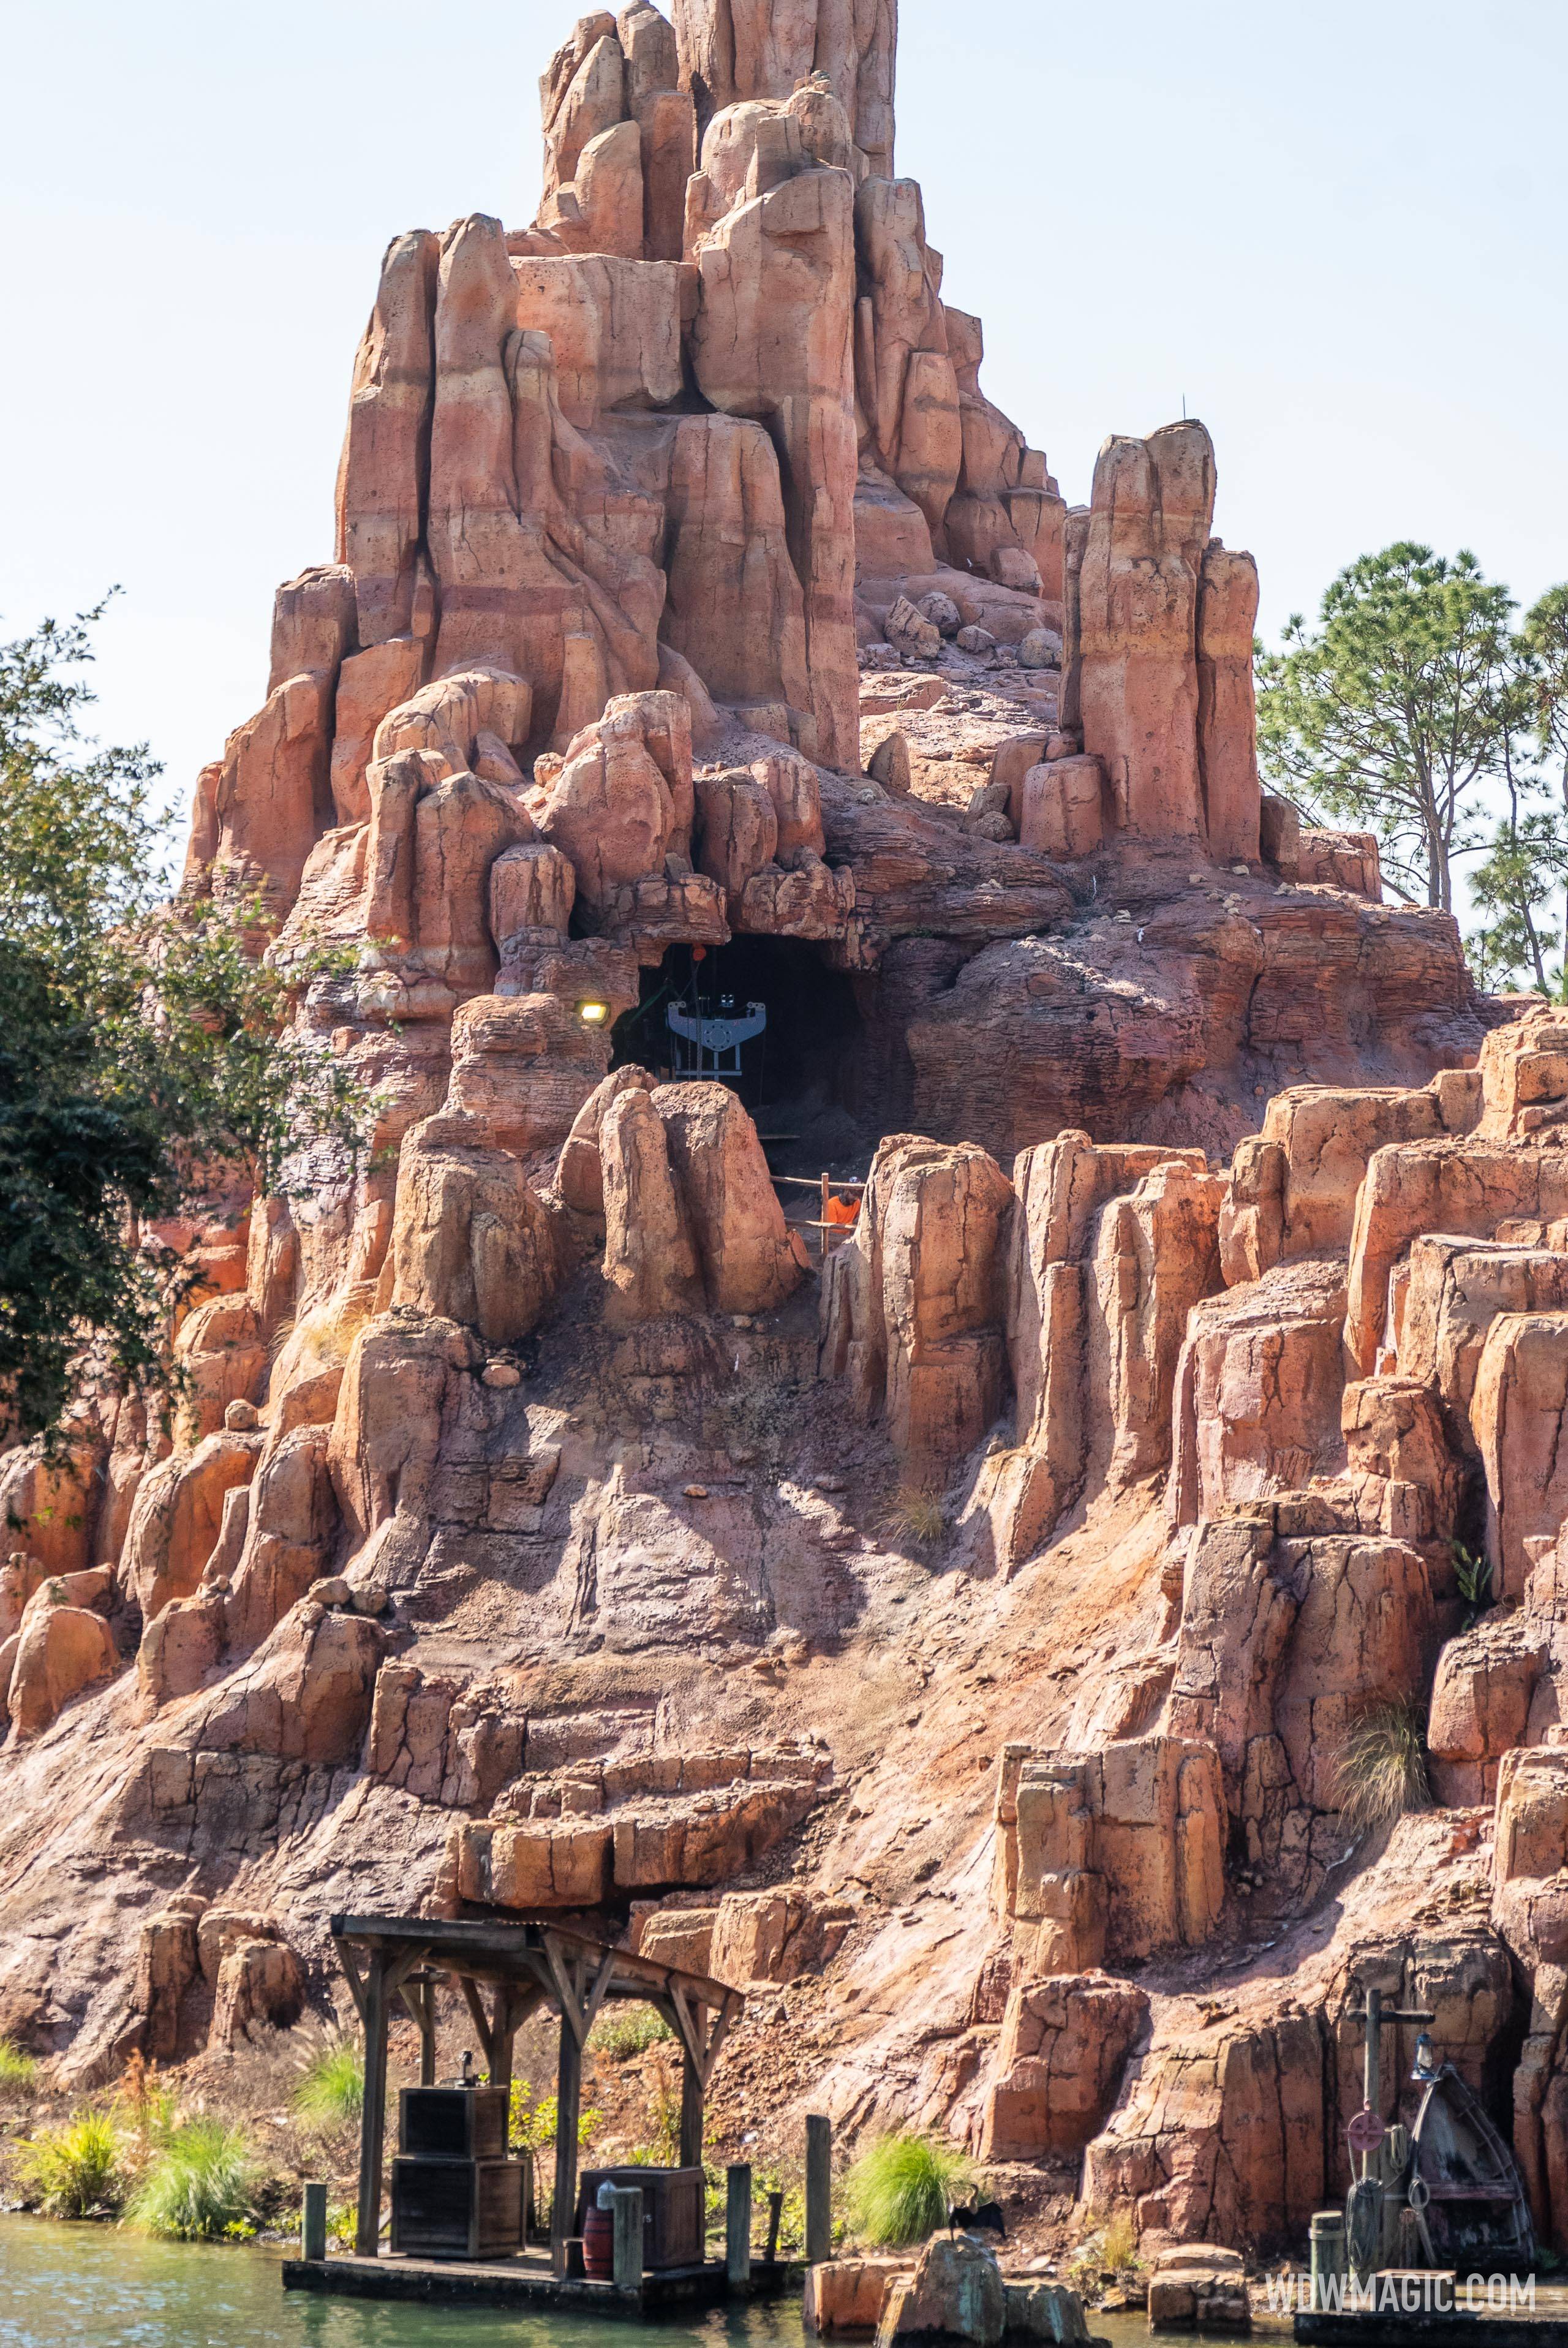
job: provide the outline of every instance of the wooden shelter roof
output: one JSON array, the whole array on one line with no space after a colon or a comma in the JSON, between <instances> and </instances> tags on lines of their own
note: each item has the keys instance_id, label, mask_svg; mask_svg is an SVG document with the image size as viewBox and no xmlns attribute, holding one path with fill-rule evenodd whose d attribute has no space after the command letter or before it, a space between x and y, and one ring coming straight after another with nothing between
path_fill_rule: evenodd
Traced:
<instances>
[{"instance_id":1,"label":"wooden shelter roof","mask_svg":"<svg viewBox=\"0 0 1568 2348\"><path fill-rule=\"evenodd\" d=\"M550 2004L561 2006L566 1969L589 1975L595 2007L612 1999L659 2002L680 1995L688 2005L706 2006L732 2023L745 2008L744 1993L731 1985L635 1955L612 1944L543 1921L428 1919L343 1913L331 1917L328 1928L342 1957L346 1947L404 1956L418 1948L415 1962L459 1978L497 1984L534 1984Z\"/></svg>"},{"instance_id":2,"label":"wooden shelter roof","mask_svg":"<svg viewBox=\"0 0 1568 2348\"><path fill-rule=\"evenodd\" d=\"M378 2255L387 2090L387 2025L391 2002L397 1999L419 2028L421 2084L433 2085L436 2074L436 1979L444 1974L456 1981L485 2052L490 2083L511 2090L516 2031L542 2005L560 2015L552 2254L556 2274L564 2272L565 2241L575 2210L582 2065L589 2033L601 2008L610 1998L651 2003L669 2020L682 2048L680 2165L701 2166L705 2095L718 2051L747 2003L741 1991L709 1977L684 1972L570 1929L542 1920L436 1919L340 1912L330 1917L329 1928L365 2031L365 2075L356 2249L362 2258Z\"/></svg>"}]
</instances>

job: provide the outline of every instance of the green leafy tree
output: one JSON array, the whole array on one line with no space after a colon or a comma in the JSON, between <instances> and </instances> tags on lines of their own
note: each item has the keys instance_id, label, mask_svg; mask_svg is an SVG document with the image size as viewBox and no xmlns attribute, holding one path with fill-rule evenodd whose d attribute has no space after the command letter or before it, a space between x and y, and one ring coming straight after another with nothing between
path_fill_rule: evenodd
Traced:
<instances>
[{"instance_id":1,"label":"green leafy tree","mask_svg":"<svg viewBox=\"0 0 1568 2348\"><path fill-rule=\"evenodd\" d=\"M1529 730L1544 770L1540 788L1554 796L1559 811L1555 828L1558 837L1568 832L1568 586L1567 582L1550 589L1528 612L1518 633L1520 684L1526 706ZM1568 889L1568 868L1560 859L1552 867L1549 878ZM1568 964L1566 961L1558 981L1559 994L1568 990ZM1565 907L1564 935L1568 935L1568 911Z\"/></svg>"},{"instance_id":2,"label":"green leafy tree","mask_svg":"<svg viewBox=\"0 0 1568 2348\"><path fill-rule=\"evenodd\" d=\"M1568 808L1568 582L1551 588L1528 612L1518 633L1527 664L1526 680L1536 747L1542 759L1557 766L1559 795Z\"/></svg>"},{"instance_id":3,"label":"green leafy tree","mask_svg":"<svg viewBox=\"0 0 1568 2348\"><path fill-rule=\"evenodd\" d=\"M159 770L143 747L98 749L83 741L79 720L93 696L79 674L101 606L67 624L46 621L30 635L0 646L0 1426L26 1437L55 1426L85 1369L153 1385L168 1375L163 1339L172 1266L139 1241L139 1224L199 1204L221 1165L276 1189L290 1148L325 1134L355 1149L366 1106L361 1090L317 1039L288 1026L298 986L333 964L311 953L284 977L259 954L259 907L163 904L167 821L155 814L149 791Z\"/></svg>"},{"instance_id":4,"label":"green leafy tree","mask_svg":"<svg viewBox=\"0 0 1568 2348\"><path fill-rule=\"evenodd\" d=\"M1521 979L1544 996L1557 992L1562 983L1561 963L1554 972L1548 969L1548 957L1562 951L1563 934L1553 916L1551 902L1554 891L1568 880L1568 835L1561 810L1547 808L1511 817L1499 825L1488 854L1469 883L1472 902L1484 918L1480 928L1467 941L1467 950L1479 983L1494 990Z\"/></svg>"},{"instance_id":5,"label":"green leafy tree","mask_svg":"<svg viewBox=\"0 0 1568 2348\"><path fill-rule=\"evenodd\" d=\"M1311 820L1349 821L1377 835L1386 879L1406 901L1452 910L1455 859L1479 846L1481 788L1501 776L1506 745L1519 728L1523 712L1507 589L1485 579L1473 555L1462 551L1450 561L1422 544L1402 542L1357 561L1329 584L1315 629L1295 614L1287 623L1283 652L1259 654L1259 759L1269 780Z\"/></svg>"}]
</instances>

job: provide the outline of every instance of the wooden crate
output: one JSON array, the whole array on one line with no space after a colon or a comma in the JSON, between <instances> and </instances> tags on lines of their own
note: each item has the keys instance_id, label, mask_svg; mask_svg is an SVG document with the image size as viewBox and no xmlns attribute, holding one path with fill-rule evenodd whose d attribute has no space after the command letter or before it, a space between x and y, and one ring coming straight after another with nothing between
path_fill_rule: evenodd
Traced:
<instances>
[{"instance_id":1,"label":"wooden crate","mask_svg":"<svg viewBox=\"0 0 1568 2348\"><path fill-rule=\"evenodd\" d=\"M504 2160L508 2155L509 2096L503 2087L459 2086L406 2087L398 2093L398 2151L403 2156L426 2160Z\"/></svg>"},{"instance_id":2,"label":"wooden crate","mask_svg":"<svg viewBox=\"0 0 1568 2348\"><path fill-rule=\"evenodd\" d=\"M436 2160L399 2156L393 2162L390 2246L395 2254L436 2259L471 2260L515 2254L522 2249L528 2164L506 2160Z\"/></svg>"},{"instance_id":3,"label":"wooden crate","mask_svg":"<svg viewBox=\"0 0 1568 2348\"><path fill-rule=\"evenodd\" d=\"M627 2167L585 2170L581 2181L574 2231L581 2234L583 2216L603 2183L639 2188L644 2195L644 2271L654 2272L701 2265L706 2250L706 2179L701 2167L667 2168Z\"/></svg>"}]
</instances>

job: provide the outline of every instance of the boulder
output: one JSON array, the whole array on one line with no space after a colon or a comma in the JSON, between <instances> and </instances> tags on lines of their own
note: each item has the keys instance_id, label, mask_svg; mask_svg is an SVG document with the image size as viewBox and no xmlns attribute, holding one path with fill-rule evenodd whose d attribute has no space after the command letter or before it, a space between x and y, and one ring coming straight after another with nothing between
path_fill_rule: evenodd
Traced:
<instances>
[{"instance_id":1,"label":"boulder","mask_svg":"<svg viewBox=\"0 0 1568 2348\"><path fill-rule=\"evenodd\" d=\"M660 1086L650 1100L665 1129L671 1170L699 1259L709 1309L717 1313L755 1314L783 1303L799 1285L804 1265L788 1228L754 1122L734 1094L722 1085L688 1083Z\"/></svg>"},{"instance_id":2,"label":"boulder","mask_svg":"<svg viewBox=\"0 0 1568 2348\"><path fill-rule=\"evenodd\" d=\"M850 1378L855 1405L867 1416L885 1409L893 1445L914 1477L943 1475L979 1440L1000 1409L1006 1385L1006 1354L1003 1333L1005 1237L1016 1198L994 1160L978 1148L896 1136L882 1143L872 1164L853 1239L832 1259L824 1300L824 1367Z\"/></svg>"},{"instance_id":3,"label":"boulder","mask_svg":"<svg viewBox=\"0 0 1568 2348\"><path fill-rule=\"evenodd\" d=\"M856 281L853 184L841 170L812 168L798 171L726 213L696 247L697 291L689 351L697 386L714 407L727 414L770 421L777 432L789 538L803 594L807 663L818 755L848 768L857 761L857 665L853 619L854 504L857 457L852 355Z\"/></svg>"},{"instance_id":4,"label":"boulder","mask_svg":"<svg viewBox=\"0 0 1568 2348\"><path fill-rule=\"evenodd\" d=\"M1517 1601L1523 1593L1529 1569L1529 1542L1539 1537L1554 1538L1568 1511L1568 1448L1563 1441L1568 1408L1568 1313L1501 1314L1491 1323L1478 1365L1471 1416L1487 1479L1487 1553L1492 1569L1491 1598Z\"/></svg>"},{"instance_id":5,"label":"boulder","mask_svg":"<svg viewBox=\"0 0 1568 2348\"><path fill-rule=\"evenodd\" d=\"M466 1123L442 1115L417 1126L407 1137L400 1155L393 1241L393 1306L469 1324L491 1346L513 1344L531 1332L555 1293L562 1268L552 1220L517 1159L502 1149L477 1146Z\"/></svg>"},{"instance_id":6,"label":"boulder","mask_svg":"<svg viewBox=\"0 0 1568 2348\"><path fill-rule=\"evenodd\" d=\"M1147 440L1113 437L1103 446L1096 467L1087 542L1078 585L1080 682L1084 750L1102 759L1119 829L1151 839L1203 838L1204 818L1200 761L1197 627L1200 575L1212 519L1215 477L1212 448L1204 427L1196 421L1165 427Z\"/></svg>"},{"instance_id":7,"label":"boulder","mask_svg":"<svg viewBox=\"0 0 1568 2348\"><path fill-rule=\"evenodd\" d=\"M1106 1482L1116 1490L1169 1465L1171 1454L1173 1401L1179 1361L1191 1309L1219 1287L1218 1222L1224 1189L1223 1179L1172 1160L1147 1174L1129 1197L1110 1201L1101 1216L1085 1289L1087 1358L1090 1385L1107 1414L1094 1431L1091 1447L1104 1459Z\"/></svg>"},{"instance_id":8,"label":"boulder","mask_svg":"<svg viewBox=\"0 0 1568 2348\"><path fill-rule=\"evenodd\" d=\"M1046 856L1070 861L1093 854L1101 845L1104 833L1103 800L1104 777L1099 759L1092 757L1066 757L1030 767L1023 779L1017 836L1021 845Z\"/></svg>"},{"instance_id":9,"label":"boulder","mask_svg":"<svg viewBox=\"0 0 1568 2348\"><path fill-rule=\"evenodd\" d=\"M1229 2248L1206 2244L1181 2244L1160 2252L1149 2282L1148 2307L1150 2329L1192 2327L1206 2330L1244 2333L1252 2330L1251 2308L1241 2253Z\"/></svg>"},{"instance_id":10,"label":"boulder","mask_svg":"<svg viewBox=\"0 0 1568 2348\"><path fill-rule=\"evenodd\" d=\"M1200 1945L1213 1931L1223 1903L1227 1802L1219 1754L1205 1739L1157 1735L1109 1743L1099 1754L1032 1754L1027 1746L1006 1746L999 1766L993 1902L998 1916L1027 1928L1037 1977L1084 1973L1099 1967L1109 1949L1120 1960L1140 1960L1156 1950Z\"/></svg>"},{"instance_id":11,"label":"boulder","mask_svg":"<svg viewBox=\"0 0 1568 2348\"><path fill-rule=\"evenodd\" d=\"M1009 1993L997 2054L997 2078L986 2093L979 2151L982 2160L1034 2160L1055 2151L1078 2151L1098 2132L1119 2088L1123 2068L1148 2020L1149 2000L1143 1990L1099 1972L1019 1982Z\"/></svg>"},{"instance_id":12,"label":"boulder","mask_svg":"<svg viewBox=\"0 0 1568 2348\"><path fill-rule=\"evenodd\" d=\"M719 1910L715 1907L695 1909L671 1908L658 1910L644 1917L636 1944L638 1953L651 1960L690 1973L713 1976L711 1957L714 1929Z\"/></svg>"},{"instance_id":13,"label":"boulder","mask_svg":"<svg viewBox=\"0 0 1568 2348\"><path fill-rule=\"evenodd\" d=\"M450 1117L467 1122L477 1143L522 1158L562 1146L584 1104L603 1079L610 1042L603 1027L585 1024L575 1005L548 993L518 996L480 995L461 1005L452 1021L451 1071L446 1107Z\"/></svg>"},{"instance_id":14,"label":"boulder","mask_svg":"<svg viewBox=\"0 0 1568 2348\"><path fill-rule=\"evenodd\" d=\"M1427 1739L1435 1793L1439 1801L1452 1807L1490 1802L1495 1796L1502 1756L1527 1743L1533 1698L1547 1661L1542 1628L1521 1617L1503 1615L1482 1622L1444 1645L1438 1661L1428 1720Z\"/></svg>"},{"instance_id":15,"label":"boulder","mask_svg":"<svg viewBox=\"0 0 1568 2348\"><path fill-rule=\"evenodd\" d=\"M842 1903L826 1902L808 1893L782 1886L766 1891L726 1894L713 1920L707 1969L717 1978L731 1984L788 1982L825 1965L837 1952L853 1919L853 1910ZM643 1952L648 1953L645 1930Z\"/></svg>"},{"instance_id":16,"label":"boulder","mask_svg":"<svg viewBox=\"0 0 1568 2348\"><path fill-rule=\"evenodd\" d=\"M606 1236L603 1272L607 1285L606 1317L613 1325L628 1325L665 1313L700 1310L704 1301L701 1265L688 1212L672 1170L666 1129L651 1091L634 1087L622 1090L607 1106L601 1123L598 1149Z\"/></svg>"},{"instance_id":17,"label":"boulder","mask_svg":"<svg viewBox=\"0 0 1568 2348\"><path fill-rule=\"evenodd\" d=\"M1336 1463L1341 1442L1345 1283L1342 1265L1320 1260L1278 1267L1260 1282L1233 1288L1191 1308L1177 1369L1173 1404L1173 1460L1169 1497L1171 1518L1178 1526L1216 1514L1227 1501L1253 1498L1300 1486Z\"/></svg>"},{"instance_id":18,"label":"boulder","mask_svg":"<svg viewBox=\"0 0 1568 2348\"><path fill-rule=\"evenodd\" d=\"M281 1939L238 1940L224 1948L216 1981L209 2047L232 2052L260 2031L289 2030L299 2019L305 2002L305 1980L303 1967L294 1951Z\"/></svg>"},{"instance_id":19,"label":"boulder","mask_svg":"<svg viewBox=\"0 0 1568 2348\"><path fill-rule=\"evenodd\" d=\"M119 1659L108 1623L91 1607L90 1597L107 1595L110 1577L102 1572L45 1581L27 1602L15 1640L6 1694L7 1715L19 1738L33 1736L51 1725L66 1704L87 1687L118 1671ZM72 1591L72 1583L88 1586Z\"/></svg>"},{"instance_id":20,"label":"boulder","mask_svg":"<svg viewBox=\"0 0 1568 2348\"><path fill-rule=\"evenodd\" d=\"M1257 760L1253 656L1259 594L1258 570L1251 554L1227 550L1218 539L1211 539L1201 561L1196 623L1199 757L1205 830L1211 854L1218 860L1257 862L1261 855L1261 790Z\"/></svg>"},{"instance_id":21,"label":"boulder","mask_svg":"<svg viewBox=\"0 0 1568 2348\"><path fill-rule=\"evenodd\" d=\"M395 239L384 256L375 305L356 357L346 434L337 483L336 551L354 574L358 643L366 648L412 636L419 569L426 440L434 393L434 358L431 337L438 254L438 238L421 230Z\"/></svg>"},{"instance_id":22,"label":"boulder","mask_svg":"<svg viewBox=\"0 0 1568 2348\"><path fill-rule=\"evenodd\" d=\"M197 1927L207 1902L201 1895L181 1894L172 1899L167 1908L144 1921L139 1931L132 2004L139 2021L140 2051L150 2063L167 2065L179 2055L182 2001L199 1973Z\"/></svg>"},{"instance_id":23,"label":"boulder","mask_svg":"<svg viewBox=\"0 0 1568 2348\"><path fill-rule=\"evenodd\" d=\"M974 2343L974 2348L998 2348L1006 2329L1006 2291L994 2254L971 2238L937 2235L923 2246L912 2276L895 2282L887 2293L877 2334L878 2348L888 2348L894 2339L913 2337L934 2342L947 2340Z\"/></svg>"},{"instance_id":24,"label":"boulder","mask_svg":"<svg viewBox=\"0 0 1568 2348\"><path fill-rule=\"evenodd\" d=\"M889 2292L895 2282L912 2275L914 2253L904 2256L839 2258L807 2267L802 2320L806 2331L813 2336L830 2338L876 2332L881 2322Z\"/></svg>"},{"instance_id":25,"label":"boulder","mask_svg":"<svg viewBox=\"0 0 1568 2348\"><path fill-rule=\"evenodd\" d=\"M250 1483L263 1446L260 1435L223 1430L211 1434L191 1452L176 1452L149 1471L139 1486L132 1509L119 1572L119 1584L141 1612L144 1622L151 1622L171 1599L193 1595L219 1540L226 1497L234 1488Z\"/></svg>"}]
</instances>

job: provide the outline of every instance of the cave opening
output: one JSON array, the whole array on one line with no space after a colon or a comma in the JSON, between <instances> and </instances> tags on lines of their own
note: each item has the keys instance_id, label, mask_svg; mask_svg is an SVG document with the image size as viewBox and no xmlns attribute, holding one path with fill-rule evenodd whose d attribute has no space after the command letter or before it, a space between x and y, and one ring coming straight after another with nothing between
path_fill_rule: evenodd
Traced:
<instances>
[{"instance_id":1,"label":"cave opening","mask_svg":"<svg viewBox=\"0 0 1568 2348\"><path fill-rule=\"evenodd\" d=\"M657 968L643 970L641 1003L615 1024L612 1066L642 1065L665 1082L704 1077L727 1083L755 1119L776 1172L817 1172L824 1169L845 1179L862 1174L877 1138L853 1113L865 1035L851 979L828 967L817 947L793 939L740 934L720 947L672 946Z\"/></svg>"}]
</instances>

